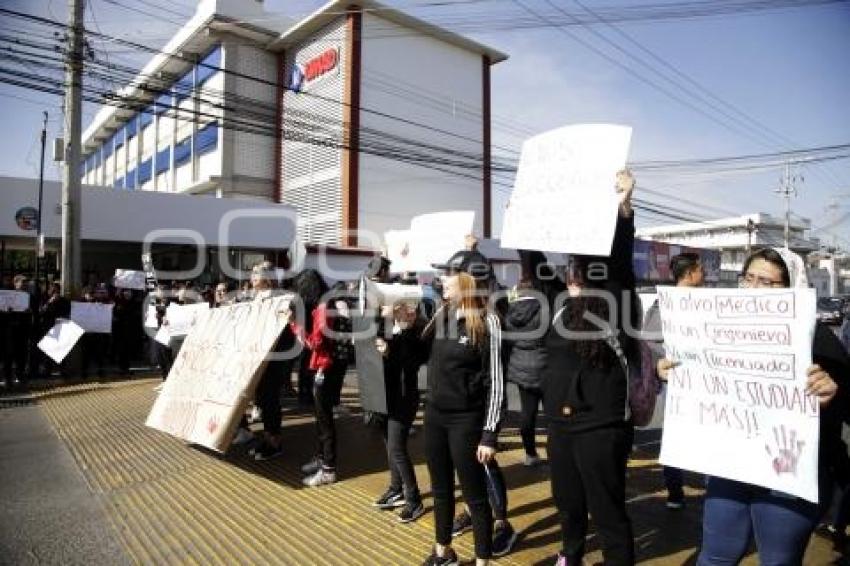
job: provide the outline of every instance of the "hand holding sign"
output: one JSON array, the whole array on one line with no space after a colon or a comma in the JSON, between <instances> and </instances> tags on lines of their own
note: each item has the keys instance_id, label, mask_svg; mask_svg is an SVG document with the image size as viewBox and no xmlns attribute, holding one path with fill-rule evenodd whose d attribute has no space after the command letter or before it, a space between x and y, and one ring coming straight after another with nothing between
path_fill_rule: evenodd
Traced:
<instances>
[{"instance_id":1,"label":"hand holding sign","mask_svg":"<svg viewBox=\"0 0 850 566\"><path fill-rule=\"evenodd\" d=\"M830 375L819 366L819 365L815 364L808 368L807 373L808 378L806 392L807 394L817 396L821 405L825 405L830 402L837 392L837 385Z\"/></svg>"}]
</instances>

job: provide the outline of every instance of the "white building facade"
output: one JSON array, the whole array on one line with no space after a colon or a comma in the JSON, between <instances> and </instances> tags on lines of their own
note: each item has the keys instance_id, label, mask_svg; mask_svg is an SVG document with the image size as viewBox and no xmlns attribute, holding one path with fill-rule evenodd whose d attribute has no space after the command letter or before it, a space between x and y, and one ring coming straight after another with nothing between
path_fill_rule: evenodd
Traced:
<instances>
[{"instance_id":1,"label":"white building facade","mask_svg":"<svg viewBox=\"0 0 850 566\"><path fill-rule=\"evenodd\" d=\"M373 2L333 1L298 23L282 21L273 26L259 1L203 0L196 14L119 94L120 105L103 107L83 136L84 158L80 173L83 183L132 190L260 199L290 205L298 211L298 236L310 249L331 247L344 254L365 255L381 248L384 231L407 227L414 215L443 210L475 210L477 234L487 237L490 230L490 68L506 55Z\"/></svg>"},{"instance_id":2,"label":"white building facade","mask_svg":"<svg viewBox=\"0 0 850 566\"><path fill-rule=\"evenodd\" d=\"M637 238L720 251L720 279L728 284L734 282L751 250L767 247L784 247L784 218L780 218L764 213L757 213L736 217L726 218L706 222L665 225L639 229L635 232ZM806 237L806 232L811 229L811 222L807 219L791 219L789 248L804 257L819 247L819 241Z\"/></svg>"}]
</instances>

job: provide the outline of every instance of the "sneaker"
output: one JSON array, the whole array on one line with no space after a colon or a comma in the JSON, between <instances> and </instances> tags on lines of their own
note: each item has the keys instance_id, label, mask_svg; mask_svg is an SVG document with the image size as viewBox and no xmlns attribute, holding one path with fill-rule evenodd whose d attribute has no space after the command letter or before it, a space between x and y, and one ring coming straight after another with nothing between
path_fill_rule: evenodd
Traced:
<instances>
[{"instance_id":1,"label":"sneaker","mask_svg":"<svg viewBox=\"0 0 850 566\"><path fill-rule=\"evenodd\" d=\"M301 467L301 472L305 475L312 475L316 473L321 467L322 461L318 456L316 456Z\"/></svg>"},{"instance_id":2,"label":"sneaker","mask_svg":"<svg viewBox=\"0 0 850 566\"><path fill-rule=\"evenodd\" d=\"M673 510L681 510L684 506L684 501L680 499L668 499L666 503L666 508Z\"/></svg>"},{"instance_id":3,"label":"sneaker","mask_svg":"<svg viewBox=\"0 0 850 566\"><path fill-rule=\"evenodd\" d=\"M404 494L399 490L395 490L392 488L388 488L383 495L380 496L372 505L377 508L382 509L390 509L400 507L405 505Z\"/></svg>"},{"instance_id":4,"label":"sneaker","mask_svg":"<svg viewBox=\"0 0 850 566\"><path fill-rule=\"evenodd\" d=\"M420 502L413 504L405 504L398 516L398 521L401 523L408 523L414 521L420 517L425 513L424 505Z\"/></svg>"},{"instance_id":5,"label":"sneaker","mask_svg":"<svg viewBox=\"0 0 850 566\"><path fill-rule=\"evenodd\" d=\"M303 479L302 482L306 487L318 487L324 485L332 484L336 482L336 473L332 470L328 470L324 468L321 468L313 474Z\"/></svg>"},{"instance_id":6,"label":"sneaker","mask_svg":"<svg viewBox=\"0 0 850 566\"><path fill-rule=\"evenodd\" d=\"M253 406L250 413L247 420L251 423L261 422L262 418L260 408L257 406Z\"/></svg>"},{"instance_id":7,"label":"sneaker","mask_svg":"<svg viewBox=\"0 0 850 566\"><path fill-rule=\"evenodd\" d=\"M524 466L529 467L534 467L539 465L542 461L540 457L537 454L531 455L526 454L523 463Z\"/></svg>"},{"instance_id":8,"label":"sneaker","mask_svg":"<svg viewBox=\"0 0 850 566\"><path fill-rule=\"evenodd\" d=\"M256 461L264 461L276 458L282 455L282 449L278 446L276 447L268 443L264 443L255 450L253 456Z\"/></svg>"},{"instance_id":9,"label":"sneaker","mask_svg":"<svg viewBox=\"0 0 850 566\"><path fill-rule=\"evenodd\" d=\"M232 441L232 445L237 446L246 444L250 442L255 438L252 432L248 429L240 427L237 432Z\"/></svg>"},{"instance_id":10,"label":"sneaker","mask_svg":"<svg viewBox=\"0 0 850 566\"><path fill-rule=\"evenodd\" d=\"M472 519L470 515L467 511L463 511L457 515L453 521L451 533L452 537L456 537L472 529Z\"/></svg>"},{"instance_id":11,"label":"sneaker","mask_svg":"<svg viewBox=\"0 0 850 566\"><path fill-rule=\"evenodd\" d=\"M493 556L498 557L508 554L512 549L517 539L517 534L508 521L502 521L498 526L494 528L492 544L492 552Z\"/></svg>"},{"instance_id":12,"label":"sneaker","mask_svg":"<svg viewBox=\"0 0 850 566\"><path fill-rule=\"evenodd\" d=\"M431 555L423 562L422 566L457 566L459 563L456 553L451 548L447 548L444 556L442 557L437 556L436 550L432 550Z\"/></svg>"}]
</instances>

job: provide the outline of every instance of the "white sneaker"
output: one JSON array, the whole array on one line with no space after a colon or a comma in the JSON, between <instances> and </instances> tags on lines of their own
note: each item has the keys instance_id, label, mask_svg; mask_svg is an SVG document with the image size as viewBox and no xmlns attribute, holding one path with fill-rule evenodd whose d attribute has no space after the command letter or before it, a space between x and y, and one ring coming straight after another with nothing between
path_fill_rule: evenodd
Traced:
<instances>
[{"instance_id":1,"label":"white sneaker","mask_svg":"<svg viewBox=\"0 0 850 566\"><path fill-rule=\"evenodd\" d=\"M253 433L248 429L240 427L237 432L232 441L232 444L237 446L245 444L252 441L254 437Z\"/></svg>"},{"instance_id":2,"label":"white sneaker","mask_svg":"<svg viewBox=\"0 0 850 566\"><path fill-rule=\"evenodd\" d=\"M249 422L253 423L261 421L262 417L260 409L258 406L253 406L248 418Z\"/></svg>"},{"instance_id":3,"label":"white sneaker","mask_svg":"<svg viewBox=\"0 0 850 566\"><path fill-rule=\"evenodd\" d=\"M540 457L536 455L530 455L526 454L524 458L523 465L527 467L534 467L539 465L542 461Z\"/></svg>"},{"instance_id":4,"label":"white sneaker","mask_svg":"<svg viewBox=\"0 0 850 566\"><path fill-rule=\"evenodd\" d=\"M302 482L306 487L317 487L334 483L336 482L336 473L333 471L323 469L319 469L316 473L303 479Z\"/></svg>"}]
</instances>

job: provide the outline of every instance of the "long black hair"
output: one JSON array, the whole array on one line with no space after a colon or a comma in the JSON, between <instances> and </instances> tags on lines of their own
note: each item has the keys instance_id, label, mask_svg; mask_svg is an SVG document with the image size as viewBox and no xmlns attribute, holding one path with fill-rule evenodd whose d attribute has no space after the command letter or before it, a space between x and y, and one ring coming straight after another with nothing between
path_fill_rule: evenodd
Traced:
<instances>
[{"instance_id":1,"label":"long black hair","mask_svg":"<svg viewBox=\"0 0 850 566\"><path fill-rule=\"evenodd\" d=\"M321 274L316 269L305 269L294 276L291 281L291 289L297 296L303 304L304 308L305 318L303 322L305 328L308 332L312 330L312 313L328 290L328 286Z\"/></svg>"}]
</instances>

